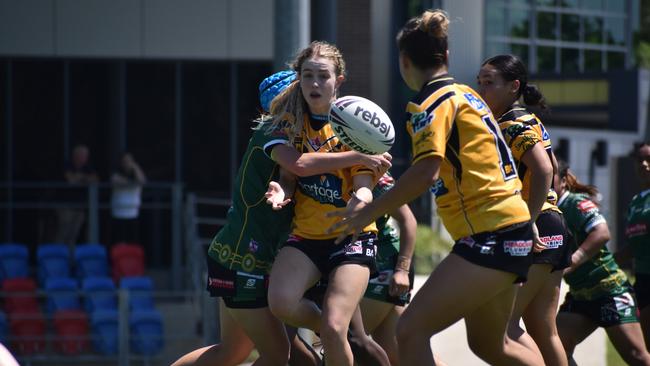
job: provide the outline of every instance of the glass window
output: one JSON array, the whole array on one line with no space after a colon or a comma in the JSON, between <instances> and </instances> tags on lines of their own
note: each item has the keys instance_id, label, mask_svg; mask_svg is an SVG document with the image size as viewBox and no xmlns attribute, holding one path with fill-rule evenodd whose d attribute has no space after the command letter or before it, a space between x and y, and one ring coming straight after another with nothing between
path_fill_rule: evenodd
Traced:
<instances>
[{"instance_id":1,"label":"glass window","mask_svg":"<svg viewBox=\"0 0 650 366\"><path fill-rule=\"evenodd\" d=\"M597 72L602 71L602 52L593 50L584 50L584 72Z\"/></svg>"},{"instance_id":2,"label":"glass window","mask_svg":"<svg viewBox=\"0 0 650 366\"><path fill-rule=\"evenodd\" d=\"M581 3L582 8L592 10L603 10L603 0L582 0Z\"/></svg>"},{"instance_id":3,"label":"glass window","mask_svg":"<svg viewBox=\"0 0 650 366\"><path fill-rule=\"evenodd\" d=\"M578 6L578 0L563 0L559 2L559 4L560 6L570 8L577 8Z\"/></svg>"},{"instance_id":4,"label":"glass window","mask_svg":"<svg viewBox=\"0 0 650 366\"><path fill-rule=\"evenodd\" d=\"M561 69L563 73L575 73L579 72L579 49L561 49Z\"/></svg>"},{"instance_id":5,"label":"glass window","mask_svg":"<svg viewBox=\"0 0 650 366\"><path fill-rule=\"evenodd\" d=\"M562 40L566 41L579 42L580 22L580 18L578 15L564 14L561 17L561 36Z\"/></svg>"},{"instance_id":6,"label":"glass window","mask_svg":"<svg viewBox=\"0 0 650 366\"><path fill-rule=\"evenodd\" d=\"M516 44L512 44L511 47L511 53L515 55L521 59L524 64L528 67L529 58L528 56L529 50L529 46L525 45Z\"/></svg>"},{"instance_id":7,"label":"glass window","mask_svg":"<svg viewBox=\"0 0 650 366\"><path fill-rule=\"evenodd\" d=\"M510 4L517 6L524 7L529 5L531 1L529 0L510 0Z\"/></svg>"},{"instance_id":8,"label":"glass window","mask_svg":"<svg viewBox=\"0 0 650 366\"><path fill-rule=\"evenodd\" d=\"M624 13L625 11L625 1L623 0L605 0L606 6L606 11L611 12Z\"/></svg>"},{"instance_id":9,"label":"glass window","mask_svg":"<svg viewBox=\"0 0 650 366\"><path fill-rule=\"evenodd\" d=\"M537 47L537 64L538 72L555 72L555 61L556 49L553 47Z\"/></svg>"},{"instance_id":10,"label":"glass window","mask_svg":"<svg viewBox=\"0 0 650 366\"><path fill-rule=\"evenodd\" d=\"M508 53L509 51L507 47L507 44L499 42L489 42L487 45L486 54L486 58L502 54Z\"/></svg>"},{"instance_id":11,"label":"glass window","mask_svg":"<svg viewBox=\"0 0 650 366\"><path fill-rule=\"evenodd\" d=\"M538 37L544 39L557 39L556 28L556 13L540 12L537 15L537 19Z\"/></svg>"},{"instance_id":12,"label":"glass window","mask_svg":"<svg viewBox=\"0 0 650 366\"><path fill-rule=\"evenodd\" d=\"M599 17L583 17L584 25L584 42L588 43L597 44L602 43L602 39L603 19Z\"/></svg>"},{"instance_id":13,"label":"glass window","mask_svg":"<svg viewBox=\"0 0 650 366\"><path fill-rule=\"evenodd\" d=\"M526 10L510 10L510 23L509 27L511 37L530 38L529 29L529 12Z\"/></svg>"},{"instance_id":14,"label":"glass window","mask_svg":"<svg viewBox=\"0 0 650 366\"><path fill-rule=\"evenodd\" d=\"M607 69L610 70L615 70L624 69L625 67L625 54L620 52L608 52L607 55Z\"/></svg>"},{"instance_id":15,"label":"glass window","mask_svg":"<svg viewBox=\"0 0 650 366\"><path fill-rule=\"evenodd\" d=\"M623 19L612 18L608 18L606 22L605 28L607 43L611 44L620 45L625 45L625 24Z\"/></svg>"},{"instance_id":16,"label":"glass window","mask_svg":"<svg viewBox=\"0 0 650 366\"><path fill-rule=\"evenodd\" d=\"M496 6L488 6L487 9L487 26L487 34L489 35L502 36L506 35L505 8L500 7Z\"/></svg>"}]
</instances>

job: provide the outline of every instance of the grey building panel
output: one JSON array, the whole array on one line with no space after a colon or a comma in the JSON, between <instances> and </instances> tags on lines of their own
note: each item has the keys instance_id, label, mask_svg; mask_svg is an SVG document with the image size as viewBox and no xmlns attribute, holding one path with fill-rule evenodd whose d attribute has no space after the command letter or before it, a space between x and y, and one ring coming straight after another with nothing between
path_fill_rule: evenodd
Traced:
<instances>
[{"instance_id":1,"label":"grey building panel","mask_svg":"<svg viewBox=\"0 0 650 366\"><path fill-rule=\"evenodd\" d=\"M55 12L56 20L56 54L61 56L134 57L140 56L142 47L140 33L141 9L140 2L131 0L57 0Z\"/></svg>"},{"instance_id":2,"label":"grey building panel","mask_svg":"<svg viewBox=\"0 0 650 366\"><path fill-rule=\"evenodd\" d=\"M230 58L239 59L272 59L274 46L273 39L273 26L274 10L273 1L263 0L238 0L236 1L231 1L230 10L230 19L237 19L237 21L232 22L230 34Z\"/></svg>"},{"instance_id":3,"label":"grey building panel","mask_svg":"<svg viewBox=\"0 0 650 366\"><path fill-rule=\"evenodd\" d=\"M228 58L229 23L241 20L229 17L228 10L230 1L224 0L195 0L191 1L169 0L143 0L143 57L216 58Z\"/></svg>"},{"instance_id":4,"label":"grey building panel","mask_svg":"<svg viewBox=\"0 0 650 366\"><path fill-rule=\"evenodd\" d=\"M484 6L484 1L468 0L446 0L443 4L445 9L449 14L451 23L449 29L449 57L450 73L459 81L473 87L475 84L475 78L482 60L483 50Z\"/></svg>"},{"instance_id":5,"label":"grey building panel","mask_svg":"<svg viewBox=\"0 0 650 366\"><path fill-rule=\"evenodd\" d=\"M50 55L54 52L54 35L53 2L50 0L0 0L0 54L15 55L31 55L35 56Z\"/></svg>"}]
</instances>

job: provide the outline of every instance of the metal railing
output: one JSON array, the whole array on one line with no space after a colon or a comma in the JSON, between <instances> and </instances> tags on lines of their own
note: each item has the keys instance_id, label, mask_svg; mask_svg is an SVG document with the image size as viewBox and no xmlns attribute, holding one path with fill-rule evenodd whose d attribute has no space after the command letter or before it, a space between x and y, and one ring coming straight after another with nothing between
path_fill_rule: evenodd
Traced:
<instances>
[{"instance_id":1,"label":"metal railing","mask_svg":"<svg viewBox=\"0 0 650 366\"><path fill-rule=\"evenodd\" d=\"M0 212L4 210L4 224L0 222L0 241L13 242L19 233L16 233L16 214L23 210L42 210L75 209L82 210L86 213L87 236L86 241L94 243L100 243L100 213L104 210L111 210L110 192L113 187L111 183L96 183L85 185L74 185L64 182L53 181L49 182L0 182ZM169 288L176 290L182 290L183 268L182 232L183 208L183 187L182 183L160 182L153 182L143 185L141 211L152 210L157 211L169 211L171 221L169 225L160 225L168 231L171 245ZM76 193L85 196L84 200L75 201L63 198L68 193ZM159 251L168 250L167 248L155 248ZM161 233L153 233L159 237ZM153 257L159 254L155 251Z\"/></svg>"}]
</instances>

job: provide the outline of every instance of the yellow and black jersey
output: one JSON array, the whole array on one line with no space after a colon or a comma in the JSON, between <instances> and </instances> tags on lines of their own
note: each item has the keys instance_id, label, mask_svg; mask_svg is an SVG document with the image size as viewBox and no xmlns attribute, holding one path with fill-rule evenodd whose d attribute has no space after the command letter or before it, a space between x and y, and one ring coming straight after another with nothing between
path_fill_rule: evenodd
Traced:
<instances>
[{"instance_id":1,"label":"yellow and black jersey","mask_svg":"<svg viewBox=\"0 0 650 366\"><path fill-rule=\"evenodd\" d=\"M353 190L353 176L364 174L374 175L372 171L364 166L355 166L350 168L342 169L323 174L298 178L295 196L294 195L295 204L292 234L309 239L314 239L318 240L336 238L341 231L334 232L327 234L326 230L340 219L327 217L328 213L339 209L345 208ZM347 151L351 150L339 141L327 120L318 121L313 117L306 116L304 120L303 131L300 137L296 139L295 146L301 153L326 153ZM364 231L377 232L376 227L374 223L365 228Z\"/></svg>"},{"instance_id":2,"label":"yellow and black jersey","mask_svg":"<svg viewBox=\"0 0 650 366\"><path fill-rule=\"evenodd\" d=\"M531 181L531 175L530 171L520 158L537 143L541 143L551 159L552 149L552 143L549 135L542 123L536 115L528 111L520 105L515 104L505 113L498 119L499 126L516 162L519 177L522 182L522 196L526 202L529 196ZM547 200L542 207L542 211L551 209L560 212L555 204L557 201L557 195L551 187L547 196Z\"/></svg>"},{"instance_id":3,"label":"yellow and black jersey","mask_svg":"<svg viewBox=\"0 0 650 366\"><path fill-rule=\"evenodd\" d=\"M528 209L520 194L521 187L514 161L495 120L486 104L475 91L465 85L457 83L446 74L431 81L407 104L407 129L412 138L413 164L426 157L437 156L442 158L439 177L431 191L435 194L439 213L445 226L455 240L478 233L493 231L514 224L530 220Z\"/></svg>"}]
</instances>

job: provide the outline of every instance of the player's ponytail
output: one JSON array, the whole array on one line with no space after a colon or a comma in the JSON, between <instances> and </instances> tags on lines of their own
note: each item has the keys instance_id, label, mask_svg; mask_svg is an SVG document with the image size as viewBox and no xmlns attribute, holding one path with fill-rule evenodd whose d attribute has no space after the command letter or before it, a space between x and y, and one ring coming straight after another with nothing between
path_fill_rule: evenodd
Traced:
<instances>
[{"instance_id":1,"label":"player's ponytail","mask_svg":"<svg viewBox=\"0 0 650 366\"><path fill-rule=\"evenodd\" d=\"M578 179L572 172L569 167L568 163L558 158L558 175L561 179L565 179L567 190L573 193L583 193L589 195L595 201L599 195L598 189L595 186L582 184Z\"/></svg>"},{"instance_id":2,"label":"player's ponytail","mask_svg":"<svg viewBox=\"0 0 650 366\"><path fill-rule=\"evenodd\" d=\"M517 95L517 99L523 96L523 102L529 106L537 106L542 109L546 109L548 108L543 95L536 85L528 83L528 72L523 62L516 56L507 54L492 57L483 62L482 66L489 65L493 66L506 81L511 81L518 80L520 84Z\"/></svg>"},{"instance_id":3,"label":"player's ponytail","mask_svg":"<svg viewBox=\"0 0 650 366\"><path fill-rule=\"evenodd\" d=\"M399 51L407 55L414 65L421 69L425 69L434 68L447 65L448 37L449 19L446 13L442 10L427 10L422 15L410 19L402 28L399 32L396 39Z\"/></svg>"}]
</instances>

